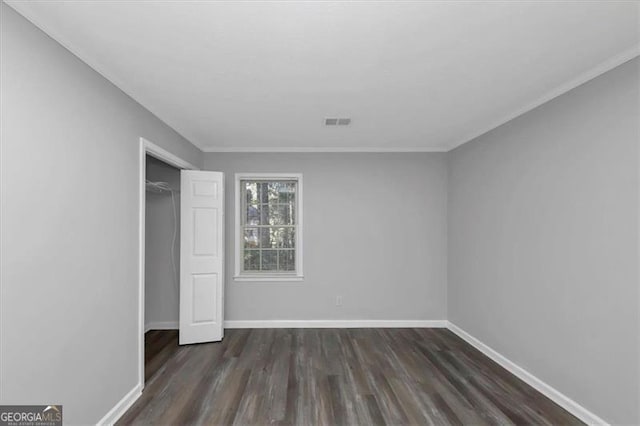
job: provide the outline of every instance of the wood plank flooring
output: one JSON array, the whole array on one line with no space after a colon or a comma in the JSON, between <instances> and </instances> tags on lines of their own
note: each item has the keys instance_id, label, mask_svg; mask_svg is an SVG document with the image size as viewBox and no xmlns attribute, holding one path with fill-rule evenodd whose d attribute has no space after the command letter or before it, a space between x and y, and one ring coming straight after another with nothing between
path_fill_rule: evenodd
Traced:
<instances>
[{"instance_id":1,"label":"wood plank flooring","mask_svg":"<svg viewBox=\"0 0 640 426\"><path fill-rule=\"evenodd\" d=\"M149 384L149 379L162 367L178 348L178 330L150 330L145 335L145 382Z\"/></svg>"},{"instance_id":2,"label":"wood plank flooring","mask_svg":"<svg viewBox=\"0 0 640 426\"><path fill-rule=\"evenodd\" d=\"M578 425L580 421L446 329L246 329L226 330L223 342L178 347L175 331L159 331L147 336L148 357L146 386L141 396L117 424L210 425L469 425Z\"/></svg>"}]
</instances>

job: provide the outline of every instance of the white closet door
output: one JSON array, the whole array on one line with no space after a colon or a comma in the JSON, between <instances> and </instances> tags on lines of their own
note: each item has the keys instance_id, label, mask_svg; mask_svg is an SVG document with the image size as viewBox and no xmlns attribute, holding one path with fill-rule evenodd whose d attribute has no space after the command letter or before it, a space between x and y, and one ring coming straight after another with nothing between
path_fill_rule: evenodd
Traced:
<instances>
[{"instance_id":1,"label":"white closet door","mask_svg":"<svg viewBox=\"0 0 640 426\"><path fill-rule=\"evenodd\" d=\"M181 227L180 278L180 305L179 344L219 341L223 339L224 265L224 174L219 172L182 170L181 175Z\"/></svg>"}]
</instances>

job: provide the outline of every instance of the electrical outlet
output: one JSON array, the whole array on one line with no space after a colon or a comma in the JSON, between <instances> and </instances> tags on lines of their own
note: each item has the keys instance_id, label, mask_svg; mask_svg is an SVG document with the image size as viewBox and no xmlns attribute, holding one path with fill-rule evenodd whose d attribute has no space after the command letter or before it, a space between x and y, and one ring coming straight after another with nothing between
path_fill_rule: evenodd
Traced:
<instances>
[{"instance_id":1,"label":"electrical outlet","mask_svg":"<svg viewBox=\"0 0 640 426\"><path fill-rule=\"evenodd\" d=\"M339 296L336 296L336 302L335 302L337 307L341 307L343 303L343 300L341 295L337 295Z\"/></svg>"}]
</instances>

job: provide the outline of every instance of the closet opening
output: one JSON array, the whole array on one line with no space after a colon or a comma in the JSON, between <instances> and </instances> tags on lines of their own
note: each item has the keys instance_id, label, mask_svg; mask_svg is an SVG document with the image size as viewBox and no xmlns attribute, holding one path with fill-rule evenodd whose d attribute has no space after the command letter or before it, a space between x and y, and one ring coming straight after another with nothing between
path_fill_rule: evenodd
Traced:
<instances>
[{"instance_id":1,"label":"closet opening","mask_svg":"<svg viewBox=\"0 0 640 426\"><path fill-rule=\"evenodd\" d=\"M181 210L181 182L184 170L195 171L197 167L146 139L140 137L139 154L139 248L138 313L138 328L139 390L143 389L148 381L153 380L154 375L162 373L165 363L178 350L179 336L180 290Z\"/></svg>"},{"instance_id":2,"label":"closet opening","mask_svg":"<svg viewBox=\"0 0 640 426\"><path fill-rule=\"evenodd\" d=\"M144 377L145 383L157 373L178 348L178 342L180 255L180 169L146 154L145 163L145 278L144 316L145 328L144 347L145 353Z\"/></svg>"}]
</instances>

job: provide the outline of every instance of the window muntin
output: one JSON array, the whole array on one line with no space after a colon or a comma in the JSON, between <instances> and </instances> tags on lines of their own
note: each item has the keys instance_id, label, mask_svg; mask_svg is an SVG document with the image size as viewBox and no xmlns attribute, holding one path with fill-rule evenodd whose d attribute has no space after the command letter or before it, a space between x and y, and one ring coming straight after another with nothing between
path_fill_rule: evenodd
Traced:
<instances>
[{"instance_id":1,"label":"window muntin","mask_svg":"<svg viewBox=\"0 0 640 426\"><path fill-rule=\"evenodd\" d=\"M239 182L240 210L240 271L240 275L257 275L261 276L296 275L298 271L297 265L299 186L298 178L262 178L240 177Z\"/></svg>"}]
</instances>

